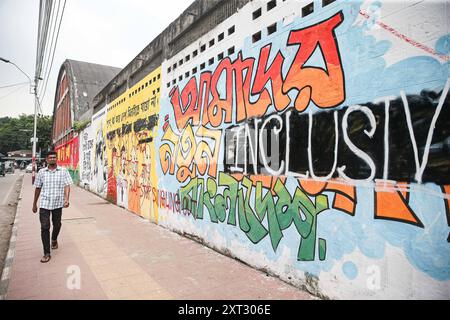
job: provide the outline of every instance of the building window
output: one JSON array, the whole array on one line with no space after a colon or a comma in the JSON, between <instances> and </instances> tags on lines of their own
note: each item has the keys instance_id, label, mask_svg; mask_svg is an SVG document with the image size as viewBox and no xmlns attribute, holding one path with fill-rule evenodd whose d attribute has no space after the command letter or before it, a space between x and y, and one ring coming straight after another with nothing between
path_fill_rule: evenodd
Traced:
<instances>
[{"instance_id":1,"label":"building window","mask_svg":"<svg viewBox=\"0 0 450 320\"><path fill-rule=\"evenodd\" d=\"M192 70L192 74L198 73L197 72L197 67L194 67Z\"/></svg>"},{"instance_id":2,"label":"building window","mask_svg":"<svg viewBox=\"0 0 450 320\"><path fill-rule=\"evenodd\" d=\"M145 87L148 87L148 82L146 82L145 85Z\"/></svg>"},{"instance_id":3,"label":"building window","mask_svg":"<svg viewBox=\"0 0 450 320\"><path fill-rule=\"evenodd\" d=\"M334 2L336 0L322 0L322 7L324 7Z\"/></svg>"},{"instance_id":4,"label":"building window","mask_svg":"<svg viewBox=\"0 0 450 320\"><path fill-rule=\"evenodd\" d=\"M235 26L234 25L228 29L228 35L230 35L234 33L235 31Z\"/></svg>"},{"instance_id":5,"label":"building window","mask_svg":"<svg viewBox=\"0 0 450 320\"><path fill-rule=\"evenodd\" d=\"M157 77L157 79L160 79L160 74L158 74Z\"/></svg>"},{"instance_id":6,"label":"building window","mask_svg":"<svg viewBox=\"0 0 450 320\"><path fill-rule=\"evenodd\" d=\"M160 88L158 87L157 89L157 93L159 93L160 92Z\"/></svg>"},{"instance_id":7,"label":"building window","mask_svg":"<svg viewBox=\"0 0 450 320\"><path fill-rule=\"evenodd\" d=\"M195 57L198 55L198 50L194 50L192 54L194 58Z\"/></svg>"},{"instance_id":8,"label":"building window","mask_svg":"<svg viewBox=\"0 0 450 320\"><path fill-rule=\"evenodd\" d=\"M218 40L219 42L224 39L224 32L220 33L218 36Z\"/></svg>"},{"instance_id":9,"label":"building window","mask_svg":"<svg viewBox=\"0 0 450 320\"><path fill-rule=\"evenodd\" d=\"M200 52L204 52L206 49L206 45L205 44L200 47Z\"/></svg>"},{"instance_id":10,"label":"building window","mask_svg":"<svg viewBox=\"0 0 450 320\"><path fill-rule=\"evenodd\" d=\"M172 81L172 85L176 84L176 79L173 79Z\"/></svg>"},{"instance_id":11,"label":"building window","mask_svg":"<svg viewBox=\"0 0 450 320\"><path fill-rule=\"evenodd\" d=\"M189 71L185 73L185 78L188 78L189 76Z\"/></svg>"},{"instance_id":12,"label":"building window","mask_svg":"<svg viewBox=\"0 0 450 320\"><path fill-rule=\"evenodd\" d=\"M170 73L171 71L171 67L169 66L167 70L167 73Z\"/></svg>"},{"instance_id":13,"label":"building window","mask_svg":"<svg viewBox=\"0 0 450 320\"><path fill-rule=\"evenodd\" d=\"M228 49L228 55L232 55L235 51L235 47L234 46Z\"/></svg>"},{"instance_id":14,"label":"building window","mask_svg":"<svg viewBox=\"0 0 450 320\"><path fill-rule=\"evenodd\" d=\"M214 57L212 58L210 58L208 62L209 65L212 65L214 62Z\"/></svg>"},{"instance_id":15,"label":"building window","mask_svg":"<svg viewBox=\"0 0 450 320\"><path fill-rule=\"evenodd\" d=\"M275 23L267 27L267 33L268 35L272 34L277 31L277 24Z\"/></svg>"},{"instance_id":16,"label":"building window","mask_svg":"<svg viewBox=\"0 0 450 320\"><path fill-rule=\"evenodd\" d=\"M252 13L253 20L254 20L261 16L262 12L262 9L260 8L258 9Z\"/></svg>"},{"instance_id":17,"label":"building window","mask_svg":"<svg viewBox=\"0 0 450 320\"><path fill-rule=\"evenodd\" d=\"M183 77L181 74L178 78L178 81L182 81Z\"/></svg>"},{"instance_id":18,"label":"building window","mask_svg":"<svg viewBox=\"0 0 450 320\"><path fill-rule=\"evenodd\" d=\"M152 92L154 96L156 92L156 91L154 89Z\"/></svg>"},{"instance_id":19,"label":"building window","mask_svg":"<svg viewBox=\"0 0 450 320\"><path fill-rule=\"evenodd\" d=\"M156 82L156 77L153 77L153 82Z\"/></svg>"},{"instance_id":20,"label":"building window","mask_svg":"<svg viewBox=\"0 0 450 320\"><path fill-rule=\"evenodd\" d=\"M203 70L205 67L205 63L201 63L203 64L200 64L200 70Z\"/></svg>"},{"instance_id":21,"label":"building window","mask_svg":"<svg viewBox=\"0 0 450 320\"><path fill-rule=\"evenodd\" d=\"M260 40L261 40L261 31L258 32L252 35L252 42L254 43Z\"/></svg>"},{"instance_id":22,"label":"building window","mask_svg":"<svg viewBox=\"0 0 450 320\"><path fill-rule=\"evenodd\" d=\"M223 52L221 53L219 53L217 57L219 59L217 60L222 60L224 56Z\"/></svg>"},{"instance_id":23,"label":"building window","mask_svg":"<svg viewBox=\"0 0 450 320\"><path fill-rule=\"evenodd\" d=\"M214 45L215 41L216 40L212 39L209 41L209 47L212 47Z\"/></svg>"},{"instance_id":24,"label":"building window","mask_svg":"<svg viewBox=\"0 0 450 320\"><path fill-rule=\"evenodd\" d=\"M313 13L314 9L314 5L315 4L311 3L302 8L302 17L305 17L312 13Z\"/></svg>"},{"instance_id":25,"label":"building window","mask_svg":"<svg viewBox=\"0 0 450 320\"><path fill-rule=\"evenodd\" d=\"M272 9L277 5L276 0L272 0L268 2L267 5L267 11L271 10Z\"/></svg>"},{"instance_id":26,"label":"building window","mask_svg":"<svg viewBox=\"0 0 450 320\"><path fill-rule=\"evenodd\" d=\"M173 63L172 69L175 70L177 66L176 62L174 65Z\"/></svg>"},{"instance_id":27,"label":"building window","mask_svg":"<svg viewBox=\"0 0 450 320\"><path fill-rule=\"evenodd\" d=\"M169 82L166 84L168 89L170 86L170 82Z\"/></svg>"},{"instance_id":28,"label":"building window","mask_svg":"<svg viewBox=\"0 0 450 320\"><path fill-rule=\"evenodd\" d=\"M181 59L178 63L178 64L180 67L183 63L183 59Z\"/></svg>"},{"instance_id":29,"label":"building window","mask_svg":"<svg viewBox=\"0 0 450 320\"><path fill-rule=\"evenodd\" d=\"M190 60L190 55L187 55L185 58L185 60L186 62Z\"/></svg>"}]
</instances>

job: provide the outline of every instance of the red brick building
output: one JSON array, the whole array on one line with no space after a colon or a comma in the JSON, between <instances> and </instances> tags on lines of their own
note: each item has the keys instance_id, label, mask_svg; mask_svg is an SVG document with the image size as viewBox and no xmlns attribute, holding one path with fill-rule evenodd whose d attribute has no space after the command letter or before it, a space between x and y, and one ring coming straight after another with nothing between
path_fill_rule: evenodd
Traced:
<instances>
[{"instance_id":1,"label":"red brick building","mask_svg":"<svg viewBox=\"0 0 450 320\"><path fill-rule=\"evenodd\" d=\"M92 115L93 107L92 101L95 96L121 69L119 68L67 59L61 66L58 77L54 101L53 120L53 128L52 141L55 147L65 143L74 138L75 134L73 129L75 122L89 121Z\"/></svg>"},{"instance_id":2,"label":"red brick building","mask_svg":"<svg viewBox=\"0 0 450 320\"><path fill-rule=\"evenodd\" d=\"M109 66L90 63L72 60L66 60L61 66L58 77L54 101L53 120L52 143L58 154L58 165L67 167L74 180L78 181L78 135L74 128L77 122L81 123L90 121L93 113L93 100L97 93L107 84L108 84L121 69Z\"/></svg>"}]
</instances>

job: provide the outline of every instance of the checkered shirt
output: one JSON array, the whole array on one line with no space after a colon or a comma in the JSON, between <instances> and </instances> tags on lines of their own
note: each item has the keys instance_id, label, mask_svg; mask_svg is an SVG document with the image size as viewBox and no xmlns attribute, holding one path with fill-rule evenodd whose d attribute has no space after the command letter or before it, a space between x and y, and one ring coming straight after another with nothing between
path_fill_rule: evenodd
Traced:
<instances>
[{"instance_id":1,"label":"checkered shirt","mask_svg":"<svg viewBox=\"0 0 450 320\"><path fill-rule=\"evenodd\" d=\"M73 184L71 177L69 173L65 168L61 167L57 167L56 170L49 170L48 168L44 168L39 171L36 177L34 184L36 188L41 188L40 201L40 208L51 210L63 207L64 203L64 187Z\"/></svg>"}]
</instances>

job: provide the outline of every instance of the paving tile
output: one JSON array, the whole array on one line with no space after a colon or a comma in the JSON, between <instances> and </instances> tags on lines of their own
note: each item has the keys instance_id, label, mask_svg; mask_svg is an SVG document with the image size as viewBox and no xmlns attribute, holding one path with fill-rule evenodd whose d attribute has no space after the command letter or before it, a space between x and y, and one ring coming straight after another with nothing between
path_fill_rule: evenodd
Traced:
<instances>
[{"instance_id":1,"label":"paving tile","mask_svg":"<svg viewBox=\"0 0 450 320\"><path fill-rule=\"evenodd\" d=\"M309 294L243 264L231 258L222 255L196 242L181 236L114 205L96 205L104 200L80 188L73 188L71 194L71 207L63 210L63 226L58 240L60 248L52 251L52 258L49 263L43 264L39 262L43 253L40 235L40 226L38 217L27 219L19 219L15 256L13 261L7 299L42 299L49 300L108 299L157 300L174 299L186 300L197 299L303 299L313 298ZM32 202L33 192L29 177L25 177L21 202L28 203ZM18 211L19 217L29 216L29 206L19 206ZM80 287L71 287L77 280L79 276Z\"/></svg>"}]
</instances>

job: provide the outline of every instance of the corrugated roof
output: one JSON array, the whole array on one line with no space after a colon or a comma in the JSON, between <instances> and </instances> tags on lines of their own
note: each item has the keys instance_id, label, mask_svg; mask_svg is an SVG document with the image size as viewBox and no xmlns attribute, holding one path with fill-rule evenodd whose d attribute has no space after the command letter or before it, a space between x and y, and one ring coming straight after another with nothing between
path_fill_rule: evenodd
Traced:
<instances>
[{"instance_id":1,"label":"corrugated roof","mask_svg":"<svg viewBox=\"0 0 450 320\"><path fill-rule=\"evenodd\" d=\"M91 118L93 106L92 101L96 94L120 72L121 68L86 62L68 59L63 63L68 73L70 78L69 82L73 90L74 108L74 118L77 120L86 120Z\"/></svg>"}]
</instances>

